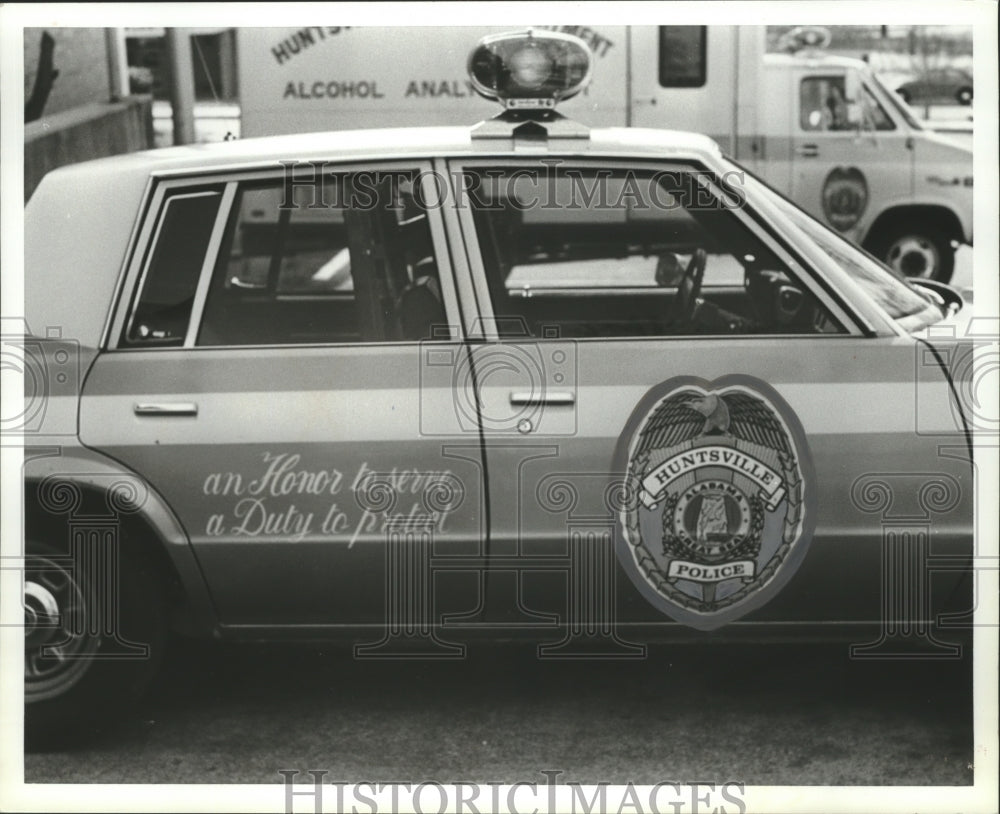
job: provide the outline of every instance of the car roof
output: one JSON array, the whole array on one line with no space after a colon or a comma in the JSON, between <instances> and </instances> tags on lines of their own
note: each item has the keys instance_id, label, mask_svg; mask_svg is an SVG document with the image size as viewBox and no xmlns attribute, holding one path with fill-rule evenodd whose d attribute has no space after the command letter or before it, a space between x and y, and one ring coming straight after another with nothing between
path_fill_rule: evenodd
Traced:
<instances>
[{"instance_id":1,"label":"car roof","mask_svg":"<svg viewBox=\"0 0 1000 814\"><path fill-rule=\"evenodd\" d=\"M61 168L58 172L76 174L81 181L89 174L146 174L234 169L242 166L315 158L329 160L385 160L391 158L424 158L458 156L485 152L514 154L509 140L501 138L473 139L473 127L417 127L306 133L172 147L108 157ZM549 141L548 152L622 153L630 155L683 156L701 160L721 154L718 145L708 137L690 132L637 128L597 128L589 131L589 138L554 138Z\"/></svg>"}]
</instances>

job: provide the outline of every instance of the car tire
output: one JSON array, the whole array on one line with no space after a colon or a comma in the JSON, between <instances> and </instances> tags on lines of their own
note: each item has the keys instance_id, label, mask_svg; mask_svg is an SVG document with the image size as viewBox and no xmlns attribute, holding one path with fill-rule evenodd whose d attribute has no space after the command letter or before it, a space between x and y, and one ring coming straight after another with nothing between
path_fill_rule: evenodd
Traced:
<instances>
[{"instance_id":1,"label":"car tire","mask_svg":"<svg viewBox=\"0 0 1000 814\"><path fill-rule=\"evenodd\" d=\"M896 91L898 96L907 104L910 104L912 98L910 93L906 90L901 88Z\"/></svg>"},{"instance_id":2,"label":"car tire","mask_svg":"<svg viewBox=\"0 0 1000 814\"><path fill-rule=\"evenodd\" d=\"M973 96L973 89L970 87L961 87L956 94L956 100L961 105L967 106L972 104Z\"/></svg>"},{"instance_id":3,"label":"car tire","mask_svg":"<svg viewBox=\"0 0 1000 814\"><path fill-rule=\"evenodd\" d=\"M167 636L167 618L164 586L149 559L125 545L120 545L116 569L85 565L76 568L70 555L50 543L28 540L25 562L25 747L31 751L65 747L94 734L124 712L142 695L160 665ZM88 568L106 576L88 574Z\"/></svg>"},{"instance_id":4,"label":"car tire","mask_svg":"<svg viewBox=\"0 0 1000 814\"><path fill-rule=\"evenodd\" d=\"M951 238L944 231L930 223L917 221L912 224L902 222L889 227L867 241L866 247L875 256L905 276L930 279L945 283L949 282L954 271L955 253Z\"/></svg>"}]
</instances>

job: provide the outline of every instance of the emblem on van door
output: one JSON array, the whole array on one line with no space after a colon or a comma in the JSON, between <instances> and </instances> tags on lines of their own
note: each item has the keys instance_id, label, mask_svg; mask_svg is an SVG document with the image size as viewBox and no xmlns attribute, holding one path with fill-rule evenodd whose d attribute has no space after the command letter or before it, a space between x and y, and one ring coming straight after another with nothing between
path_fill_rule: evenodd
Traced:
<instances>
[{"instance_id":1,"label":"emblem on van door","mask_svg":"<svg viewBox=\"0 0 1000 814\"><path fill-rule=\"evenodd\" d=\"M736 619L765 603L787 582L804 558L815 523L815 480L803 428L784 400L766 383L745 375L730 375L711 383L694 377L677 377L651 390L634 411L616 449L616 471L625 473L625 495L616 525L616 550L620 561L645 598L669 616L693 627L708 631Z\"/></svg>"},{"instance_id":2,"label":"emblem on van door","mask_svg":"<svg viewBox=\"0 0 1000 814\"><path fill-rule=\"evenodd\" d=\"M844 232L854 227L866 210L869 198L868 186L864 175L857 167L835 167L826 177L822 190L822 203L824 214L830 224L839 231Z\"/></svg>"}]
</instances>

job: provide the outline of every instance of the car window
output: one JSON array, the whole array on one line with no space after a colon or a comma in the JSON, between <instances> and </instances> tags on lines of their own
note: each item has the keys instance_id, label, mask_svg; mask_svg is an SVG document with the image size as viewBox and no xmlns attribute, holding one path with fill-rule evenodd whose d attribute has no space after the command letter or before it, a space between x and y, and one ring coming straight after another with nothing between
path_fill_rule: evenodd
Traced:
<instances>
[{"instance_id":1,"label":"car window","mask_svg":"<svg viewBox=\"0 0 1000 814\"><path fill-rule=\"evenodd\" d=\"M495 315L502 332L541 337L624 337L684 335L694 333L764 334L834 332L842 329L767 245L732 211L742 203L736 190L724 191L693 168L665 171L554 167L466 169L465 189L474 191L469 201Z\"/></svg>"},{"instance_id":2,"label":"car window","mask_svg":"<svg viewBox=\"0 0 1000 814\"><path fill-rule=\"evenodd\" d=\"M270 345L417 340L430 337L434 326L446 322L427 212L418 211L414 202L415 174L356 174L325 176L322 197L317 205L312 186L292 186L287 190L279 180L241 184L209 289L197 345Z\"/></svg>"},{"instance_id":3,"label":"car window","mask_svg":"<svg viewBox=\"0 0 1000 814\"><path fill-rule=\"evenodd\" d=\"M129 346L176 346L184 343L194 301L196 287L202 269L222 195L221 187L181 191L168 195L164 200L148 262L141 280L139 296L125 331L122 344Z\"/></svg>"}]
</instances>

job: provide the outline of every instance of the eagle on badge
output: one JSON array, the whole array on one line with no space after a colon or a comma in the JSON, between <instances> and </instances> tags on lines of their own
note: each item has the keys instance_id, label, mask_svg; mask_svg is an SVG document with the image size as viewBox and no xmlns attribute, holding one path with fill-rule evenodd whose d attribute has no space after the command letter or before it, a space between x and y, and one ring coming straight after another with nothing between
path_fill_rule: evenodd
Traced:
<instances>
[{"instance_id":1,"label":"eagle on badge","mask_svg":"<svg viewBox=\"0 0 1000 814\"><path fill-rule=\"evenodd\" d=\"M657 399L635 428L628 447L628 484L635 498L622 514L622 531L629 555L645 582L687 619L694 617L702 628L715 627L715 618L731 618L776 579L793 549L803 544L806 508L803 462L804 434L789 427L797 419L778 398L767 385L748 386L749 377L732 376L725 386L687 378Z\"/></svg>"}]
</instances>

